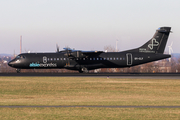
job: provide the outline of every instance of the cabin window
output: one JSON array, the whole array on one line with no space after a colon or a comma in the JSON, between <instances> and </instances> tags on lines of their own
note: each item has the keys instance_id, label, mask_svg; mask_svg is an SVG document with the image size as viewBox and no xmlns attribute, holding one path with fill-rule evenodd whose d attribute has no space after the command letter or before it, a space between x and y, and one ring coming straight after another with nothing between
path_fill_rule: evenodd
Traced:
<instances>
[{"instance_id":1,"label":"cabin window","mask_svg":"<svg viewBox=\"0 0 180 120\"><path fill-rule=\"evenodd\" d=\"M96 59L99 60L99 58Z\"/></svg>"},{"instance_id":2,"label":"cabin window","mask_svg":"<svg viewBox=\"0 0 180 120\"><path fill-rule=\"evenodd\" d=\"M114 59L115 60L116 60L115 56Z\"/></svg>"},{"instance_id":3,"label":"cabin window","mask_svg":"<svg viewBox=\"0 0 180 120\"><path fill-rule=\"evenodd\" d=\"M118 58L117 59L118 61Z\"/></svg>"},{"instance_id":4,"label":"cabin window","mask_svg":"<svg viewBox=\"0 0 180 120\"><path fill-rule=\"evenodd\" d=\"M112 60L112 58L109 59Z\"/></svg>"},{"instance_id":5,"label":"cabin window","mask_svg":"<svg viewBox=\"0 0 180 120\"><path fill-rule=\"evenodd\" d=\"M47 60L49 61L49 57Z\"/></svg>"},{"instance_id":6,"label":"cabin window","mask_svg":"<svg viewBox=\"0 0 180 120\"><path fill-rule=\"evenodd\" d=\"M95 60L95 58L92 59Z\"/></svg>"},{"instance_id":7,"label":"cabin window","mask_svg":"<svg viewBox=\"0 0 180 120\"><path fill-rule=\"evenodd\" d=\"M82 59L85 60L85 58Z\"/></svg>"},{"instance_id":8,"label":"cabin window","mask_svg":"<svg viewBox=\"0 0 180 120\"><path fill-rule=\"evenodd\" d=\"M56 59L59 60L59 58Z\"/></svg>"},{"instance_id":9,"label":"cabin window","mask_svg":"<svg viewBox=\"0 0 180 120\"><path fill-rule=\"evenodd\" d=\"M102 60L102 58L99 59Z\"/></svg>"},{"instance_id":10,"label":"cabin window","mask_svg":"<svg viewBox=\"0 0 180 120\"><path fill-rule=\"evenodd\" d=\"M56 61L56 58L53 59Z\"/></svg>"},{"instance_id":11,"label":"cabin window","mask_svg":"<svg viewBox=\"0 0 180 120\"><path fill-rule=\"evenodd\" d=\"M62 58L59 59L62 60Z\"/></svg>"},{"instance_id":12,"label":"cabin window","mask_svg":"<svg viewBox=\"0 0 180 120\"><path fill-rule=\"evenodd\" d=\"M109 60L109 58L106 59Z\"/></svg>"},{"instance_id":13,"label":"cabin window","mask_svg":"<svg viewBox=\"0 0 180 120\"><path fill-rule=\"evenodd\" d=\"M122 59L125 60L125 58Z\"/></svg>"},{"instance_id":14,"label":"cabin window","mask_svg":"<svg viewBox=\"0 0 180 120\"><path fill-rule=\"evenodd\" d=\"M54 58L51 58L51 62L53 59Z\"/></svg>"},{"instance_id":15,"label":"cabin window","mask_svg":"<svg viewBox=\"0 0 180 120\"><path fill-rule=\"evenodd\" d=\"M106 58L103 59L106 60Z\"/></svg>"},{"instance_id":16,"label":"cabin window","mask_svg":"<svg viewBox=\"0 0 180 120\"><path fill-rule=\"evenodd\" d=\"M92 58L89 59L92 60Z\"/></svg>"},{"instance_id":17,"label":"cabin window","mask_svg":"<svg viewBox=\"0 0 180 120\"><path fill-rule=\"evenodd\" d=\"M63 59L66 60L66 58Z\"/></svg>"},{"instance_id":18,"label":"cabin window","mask_svg":"<svg viewBox=\"0 0 180 120\"><path fill-rule=\"evenodd\" d=\"M122 60L122 58L119 59Z\"/></svg>"}]
</instances>

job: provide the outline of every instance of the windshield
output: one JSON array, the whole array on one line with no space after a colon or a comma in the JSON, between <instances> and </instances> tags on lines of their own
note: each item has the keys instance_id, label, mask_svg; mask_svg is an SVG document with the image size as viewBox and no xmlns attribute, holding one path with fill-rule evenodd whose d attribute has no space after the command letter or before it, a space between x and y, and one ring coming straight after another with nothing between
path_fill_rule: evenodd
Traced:
<instances>
[{"instance_id":1,"label":"windshield","mask_svg":"<svg viewBox=\"0 0 180 120\"><path fill-rule=\"evenodd\" d=\"M16 57L16 59L25 58L25 56L19 55Z\"/></svg>"}]
</instances>

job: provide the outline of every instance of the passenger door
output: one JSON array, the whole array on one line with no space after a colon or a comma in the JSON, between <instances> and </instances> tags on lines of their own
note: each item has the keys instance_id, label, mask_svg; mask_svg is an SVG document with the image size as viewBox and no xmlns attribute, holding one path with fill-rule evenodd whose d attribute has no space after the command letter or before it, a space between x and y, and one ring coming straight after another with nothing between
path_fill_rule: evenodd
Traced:
<instances>
[{"instance_id":1,"label":"passenger door","mask_svg":"<svg viewBox=\"0 0 180 120\"><path fill-rule=\"evenodd\" d=\"M131 53L127 53L126 56L127 60L127 64L128 66L132 65L132 61L133 63L132 59L133 60L132 58L132 54Z\"/></svg>"}]
</instances>

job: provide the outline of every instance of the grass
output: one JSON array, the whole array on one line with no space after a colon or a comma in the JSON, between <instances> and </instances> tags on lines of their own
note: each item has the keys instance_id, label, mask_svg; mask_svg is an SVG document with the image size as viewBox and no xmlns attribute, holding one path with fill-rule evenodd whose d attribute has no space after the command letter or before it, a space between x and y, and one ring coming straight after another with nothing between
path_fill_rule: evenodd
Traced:
<instances>
[{"instance_id":1,"label":"grass","mask_svg":"<svg viewBox=\"0 0 180 120\"><path fill-rule=\"evenodd\" d=\"M139 106L140 105L171 106L176 105L180 106L180 80L170 79L165 80L159 79L135 79L113 78L108 79L106 78L99 78L77 77L0 77L0 105L135 105ZM52 119L50 118L56 119L60 118L67 119L156 119L154 118L163 119L176 119L180 118L180 108L171 108L167 109L163 108L0 108L0 119L44 119L42 118Z\"/></svg>"},{"instance_id":2,"label":"grass","mask_svg":"<svg viewBox=\"0 0 180 120\"><path fill-rule=\"evenodd\" d=\"M121 119L136 120L152 120L157 119L168 120L172 119L173 120L179 120L180 116L180 109L170 109L152 108L148 109L144 108L0 108L0 119L2 120L7 119L12 120L18 120L22 119L31 120L39 120L50 119L54 120L57 119L80 120L90 120L94 119L99 120L99 119L108 120L117 120Z\"/></svg>"}]
</instances>

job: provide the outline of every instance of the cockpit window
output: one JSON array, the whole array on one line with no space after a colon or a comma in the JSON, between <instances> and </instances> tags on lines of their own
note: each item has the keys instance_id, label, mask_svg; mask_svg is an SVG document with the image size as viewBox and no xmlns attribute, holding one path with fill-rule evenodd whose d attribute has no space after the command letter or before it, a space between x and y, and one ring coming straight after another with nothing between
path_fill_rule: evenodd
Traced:
<instances>
[{"instance_id":1,"label":"cockpit window","mask_svg":"<svg viewBox=\"0 0 180 120\"><path fill-rule=\"evenodd\" d=\"M21 58L22 57L18 55L16 58L17 59Z\"/></svg>"},{"instance_id":2,"label":"cockpit window","mask_svg":"<svg viewBox=\"0 0 180 120\"><path fill-rule=\"evenodd\" d=\"M24 60L25 56L19 55L15 58L18 59L23 58Z\"/></svg>"}]
</instances>

